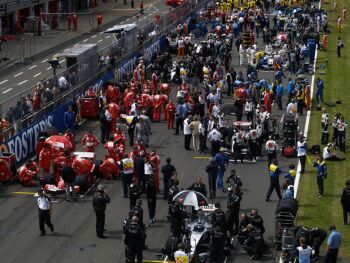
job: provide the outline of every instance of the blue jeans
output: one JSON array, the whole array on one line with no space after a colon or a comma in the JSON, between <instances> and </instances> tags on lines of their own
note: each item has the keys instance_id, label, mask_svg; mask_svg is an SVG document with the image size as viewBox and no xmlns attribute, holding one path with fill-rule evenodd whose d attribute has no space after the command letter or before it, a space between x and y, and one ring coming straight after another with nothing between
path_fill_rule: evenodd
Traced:
<instances>
[{"instance_id":1,"label":"blue jeans","mask_svg":"<svg viewBox=\"0 0 350 263\"><path fill-rule=\"evenodd\" d=\"M224 186L223 182L224 172L225 174L225 169L223 169L219 168L218 171L217 175L218 175L217 181L218 189L223 189Z\"/></svg>"}]
</instances>

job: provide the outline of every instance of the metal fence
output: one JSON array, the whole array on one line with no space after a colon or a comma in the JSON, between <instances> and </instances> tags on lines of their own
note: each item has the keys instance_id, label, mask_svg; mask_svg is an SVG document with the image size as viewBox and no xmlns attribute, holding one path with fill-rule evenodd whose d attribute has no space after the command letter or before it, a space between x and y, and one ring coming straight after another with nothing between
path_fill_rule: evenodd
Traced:
<instances>
[{"instance_id":1,"label":"metal fence","mask_svg":"<svg viewBox=\"0 0 350 263\"><path fill-rule=\"evenodd\" d=\"M91 56L71 67L60 72L53 77L42 81L38 84L23 91L0 104L0 115L3 118L9 118L10 123L10 127L2 131L4 141L27 127L37 120L47 115L64 103L69 101L84 90L113 69L139 52L144 50L162 35L168 33L177 24L184 21L188 16L209 4L213 0L202 0L194 2L187 2L180 6L161 15L159 19L154 18L152 21L140 28L138 33L142 38L142 43L127 43L126 37L98 51L99 61L98 67L94 68L86 74L79 70L79 64L90 63ZM39 90L41 94L41 100L40 107L33 107L33 95ZM124 52L123 46L133 44L133 49L127 48L128 52ZM113 56L115 59L114 66L110 61ZM68 84L66 86L63 79L67 80Z\"/></svg>"}]
</instances>

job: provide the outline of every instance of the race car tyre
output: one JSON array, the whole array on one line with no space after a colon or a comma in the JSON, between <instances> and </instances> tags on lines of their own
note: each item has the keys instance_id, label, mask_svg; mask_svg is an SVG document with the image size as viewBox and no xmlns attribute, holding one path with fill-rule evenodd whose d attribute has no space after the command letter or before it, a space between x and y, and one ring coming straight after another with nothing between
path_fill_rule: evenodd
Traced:
<instances>
[{"instance_id":1,"label":"race car tyre","mask_svg":"<svg viewBox=\"0 0 350 263\"><path fill-rule=\"evenodd\" d=\"M44 174L42 178L40 183L43 187L48 184L54 184L54 179L53 174Z\"/></svg>"},{"instance_id":2,"label":"race car tyre","mask_svg":"<svg viewBox=\"0 0 350 263\"><path fill-rule=\"evenodd\" d=\"M75 184L80 187L80 191L83 195L89 188L89 186L88 177L85 175L79 175L77 176L76 176L75 180Z\"/></svg>"}]
</instances>

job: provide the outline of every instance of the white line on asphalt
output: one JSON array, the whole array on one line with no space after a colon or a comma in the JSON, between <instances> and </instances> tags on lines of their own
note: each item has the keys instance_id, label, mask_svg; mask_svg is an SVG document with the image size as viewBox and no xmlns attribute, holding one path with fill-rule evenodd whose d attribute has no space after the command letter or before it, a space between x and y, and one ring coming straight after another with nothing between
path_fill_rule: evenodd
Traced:
<instances>
[{"instance_id":1,"label":"white line on asphalt","mask_svg":"<svg viewBox=\"0 0 350 263\"><path fill-rule=\"evenodd\" d=\"M29 70L34 68L38 66L37 65L33 65L33 66L28 68Z\"/></svg>"},{"instance_id":2,"label":"white line on asphalt","mask_svg":"<svg viewBox=\"0 0 350 263\"><path fill-rule=\"evenodd\" d=\"M58 62L61 63L62 63L66 60L64 59L60 61Z\"/></svg>"},{"instance_id":3,"label":"white line on asphalt","mask_svg":"<svg viewBox=\"0 0 350 263\"><path fill-rule=\"evenodd\" d=\"M10 91L11 90L13 89L11 88L8 89L1 93L3 93L4 94Z\"/></svg>"},{"instance_id":4,"label":"white line on asphalt","mask_svg":"<svg viewBox=\"0 0 350 263\"><path fill-rule=\"evenodd\" d=\"M98 34L102 35L104 32L103 31Z\"/></svg>"},{"instance_id":5,"label":"white line on asphalt","mask_svg":"<svg viewBox=\"0 0 350 263\"><path fill-rule=\"evenodd\" d=\"M119 24L123 24L125 22L123 21Z\"/></svg>"},{"instance_id":6,"label":"white line on asphalt","mask_svg":"<svg viewBox=\"0 0 350 263\"><path fill-rule=\"evenodd\" d=\"M64 52L71 50L69 49L65 49Z\"/></svg>"},{"instance_id":7,"label":"white line on asphalt","mask_svg":"<svg viewBox=\"0 0 350 263\"><path fill-rule=\"evenodd\" d=\"M95 35L91 37L92 39L96 37L98 35Z\"/></svg>"},{"instance_id":8,"label":"white line on asphalt","mask_svg":"<svg viewBox=\"0 0 350 263\"><path fill-rule=\"evenodd\" d=\"M88 39L86 39L82 41L84 43L88 41Z\"/></svg>"},{"instance_id":9,"label":"white line on asphalt","mask_svg":"<svg viewBox=\"0 0 350 263\"><path fill-rule=\"evenodd\" d=\"M37 74L32 77L35 78L40 75L41 75L41 72L37 73Z\"/></svg>"},{"instance_id":10,"label":"white line on asphalt","mask_svg":"<svg viewBox=\"0 0 350 263\"><path fill-rule=\"evenodd\" d=\"M52 67L48 67L47 69L46 67L46 70L50 70L51 68Z\"/></svg>"},{"instance_id":11,"label":"white line on asphalt","mask_svg":"<svg viewBox=\"0 0 350 263\"><path fill-rule=\"evenodd\" d=\"M48 59L46 59L41 62L42 63L44 63L48 61Z\"/></svg>"},{"instance_id":12,"label":"white line on asphalt","mask_svg":"<svg viewBox=\"0 0 350 263\"><path fill-rule=\"evenodd\" d=\"M53 56L54 57L59 56L61 54L58 53Z\"/></svg>"},{"instance_id":13,"label":"white line on asphalt","mask_svg":"<svg viewBox=\"0 0 350 263\"><path fill-rule=\"evenodd\" d=\"M19 86L27 82L29 80L25 80L21 82L17 85Z\"/></svg>"},{"instance_id":14,"label":"white line on asphalt","mask_svg":"<svg viewBox=\"0 0 350 263\"><path fill-rule=\"evenodd\" d=\"M0 85L7 82L9 80L5 80L1 82L0 81Z\"/></svg>"},{"instance_id":15,"label":"white line on asphalt","mask_svg":"<svg viewBox=\"0 0 350 263\"><path fill-rule=\"evenodd\" d=\"M129 21L131 19L129 18L124 21Z\"/></svg>"},{"instance_id":16,"label":"white line on asphalt","mask_svg":"<svg viewBox=\"0 0 350 263\"><path fill-rule=\"evenodd\" d=\"M17 77L23 74L23 72L21 72L15 75L13 76L16 77Z\"/></svg>"},{"instance_id":17,"label":"white line on asphalt","mask_svg":"<svg viewBox=\"0 0 350 263\"><path fill-rule=\"evenodd\" d=\"M101 39L97 41L98 43L103 41L103 39Z\"/></svg>"},{"instance_id":18,"label":"white line on asphalt","mask_svg":"<svg viewBox=\"0 0 350 263\"><path fill-rule=\"evenodd\" d=\"M109 36L104 37L107 39L111 37Z\"/></svg>"}]
</instances>

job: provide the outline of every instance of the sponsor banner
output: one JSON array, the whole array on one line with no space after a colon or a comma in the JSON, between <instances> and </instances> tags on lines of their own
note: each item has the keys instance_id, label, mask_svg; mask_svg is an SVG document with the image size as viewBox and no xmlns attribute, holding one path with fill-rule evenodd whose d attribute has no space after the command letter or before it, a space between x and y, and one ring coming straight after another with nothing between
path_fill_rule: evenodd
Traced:
<instances>
[{"instance_id":1,"label":"sponsor banner","mask_svg":"<svg viewBox=\"0 0 350 263\"><path fill-rule=\"evenodd\" d=\"M0 149L1 152L6 152L15 153L16 157L17 164L18 164L26 160L30 155L30 154L34 153L36 149L37 139L40 132L44 131L47 126L53 126L53 113L44 118L12 137L8 140L1 144Z\"/></svg>"}]
</instances>

